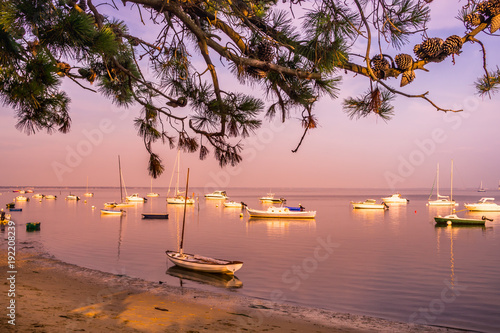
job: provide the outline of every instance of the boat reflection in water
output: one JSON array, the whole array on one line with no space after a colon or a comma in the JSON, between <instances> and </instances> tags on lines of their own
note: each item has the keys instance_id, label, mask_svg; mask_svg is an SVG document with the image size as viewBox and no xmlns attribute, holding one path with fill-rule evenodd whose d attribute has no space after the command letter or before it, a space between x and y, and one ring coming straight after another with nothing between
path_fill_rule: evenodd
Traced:
<instances>
[{"instance_id":1,"label":"boat reflection in water","mask_svg":"<svg viewBox=\"0 0 500 333\"><path fill-rule=\"evenodd\" d=\"M249 218L247 222L247 231L250 229L256 229L263 226L266 227L267 233L269 235L282 235L287 234L291 229L296 230L314 230L316 227L316 223L315 219L303 219L271 218Z\"/></svg>"},{"instance_id":2,"label":"boat reflection in water","mask_svg":"<svg viewBox=\"0 0 500 333\"><path fill-rule=\"evenodd\" d=\"M237 288L241 288L243 285L242 281L233 275L212 273L208 273L197 271L190 270L177 266L173 266L167 269L166 274L174 277L179 278L182 287L183 280L195 281L193 282L214 286L220 288L228 288L232 289Z\"/></svg>"}]
</instances>

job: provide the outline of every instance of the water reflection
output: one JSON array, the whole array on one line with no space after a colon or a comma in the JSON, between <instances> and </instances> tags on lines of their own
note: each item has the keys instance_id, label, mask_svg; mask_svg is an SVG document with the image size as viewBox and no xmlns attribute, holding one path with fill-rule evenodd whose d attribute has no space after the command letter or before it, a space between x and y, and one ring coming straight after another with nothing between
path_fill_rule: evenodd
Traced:
<instances>
[{"instance_id":1,"label":"water reflection","mask_svg":"<svg viewBox=\"0 0 500 333\"><path fill-rule=\"evenodd\" d=\"M298 230L316 230L316 223L315 219L295 219L263 218L249 218L246 224L247 232L251 229L255 229L265 227L268 235L271 236L284 235L288 234L291 229Z\"/></svg>"},{"instance_id":2,"label":"water reflection","mask_svg":"<svg viewBox=\"0 0 500 333\"><path fill-rule=\"evenodd\" d=\"M199 272L186 269L177 266L173 266L167 269L166 274L174 277L179 278L179 282L182 287L183 283L183 280L188 280L203 284L214 286L220 288L241 288L243 285L242 281L235 276L234 275Z\"/></svg>"},{"instance_id":3,"label":"water reflection","mask_svg":"<svg viewBox=\"0 0 500 333\"><path fill-rule=\"evenodd\" d=\"M351 212L351 216L352 216L354 220L362 220L368 222L381 221L383 220L385 215L389 210L377 209L352 209Z\"/></svg>"}]
</instances>

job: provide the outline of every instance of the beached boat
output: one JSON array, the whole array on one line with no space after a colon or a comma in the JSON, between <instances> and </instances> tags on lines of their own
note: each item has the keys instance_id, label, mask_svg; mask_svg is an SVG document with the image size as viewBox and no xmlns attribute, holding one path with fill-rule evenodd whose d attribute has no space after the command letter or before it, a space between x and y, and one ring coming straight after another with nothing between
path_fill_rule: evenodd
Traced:
<instances>
[{"instance_id":1,"label":"beached boat","mask_svg":"<svg viewBox=\"0 0 500 333\"><path fill-rule=\"evenodd\" d=\"M49 200L53 200L58 198L57 197L56 195L52 195L48 194L50 195L45 195L44 198Z\"/></svg>"},{"instance_id":2,"label":"beached boat","mask_svg":"<svg viewBox=\"0 0 500 333\"><path fill-rule=\"evenodd\" d=\"M284 198L276 198L274 197L274 193L267 193L267 195L260 198L258 199L263 203L282 203L286 202L286 199Z\"/></svg>"},{"instance_id":3,"label":"beached boat","mask_svg":"<svg viewBox=\"0 0 500 333\"><path fill-rule=\"evenodd\" d=\"M146 202L147 200L146 198L142 197L140 197L138 193L135 193L131 195L126 197L126 201L131 202Z\"/></svg>"},{"instance_id":4,"label":"beached boat","mask_svg":"<svg viewBox=\"0 0 500 333\"><path fill-rule=\"evenodd\" d=\"M437 215L439 216L434 217L436 224L439 224L444 225L442 224L451 225L484 225L486 221L494 221L484 216L483 215L481 219L467 218L459 217L455 214L449 214L451 215L441 216Z\"/></svg>"},{"instance_id":5,"label":"beached boat","mask_svg":"<svg viewBox=\"0 0 500 333\"><path fill-rule=\"evenodd\" d=\"M206 257L198 255L189 254L185 253L181 253L177 251L166 251L167 256L175 265L189 269L202 272L213 273L233 274L243 266L243 262L239 261L231 261L225 260Z\"/></svg>"},{"instance_id":6,"label":"beached boat","mask_svg":"<svg viewBox=\"0 0 500 333\"><path fill-rule=\"evenodd\" d=\"M205 198L210 199L224 199L224 200L228 198L228 197L225 191L218 190L211 193L205 194Z\"/></svg>"},{"instance_id":7,"label":"beached boat","mask_svg":"<svg viewBox=\"0 0 500 333\"><path fill-rule=\"evenodd\" d=\"M246 205L242 202L228 201L229 202L224 202L224 207L231 208L241 208Z\"/></svg>"},{"instance_id":8,"label":"beached boat","mask_svg":"<svg viewBox=\"0 0 500 333\"><path fill-rule=\"evenodd\" d=\"M16 197L15 200L16 201L29 201L29 198L25 197L27 196L20 195Z\"/></svg>"},{"instance_id":9,"label":"beached boat","mask_svg":"<svg viewBox=\"0 0 500 333\"><path fill-rule=\"evenodd\" d=\"M388 197L383 197L382 200L384 203L389 204L406 204L410 201L407 199L402 197L400 193L396 193Z\"/></svg>"},{"instance_id":10,"label":"beached boat","mask_svg":"<svg viewBox=\"0 0 500 333\"><path fill-rule=\"evenodd\" d=\"M175 265L189 269L202 272L214 273L233 274L243 266L243 262L239 261L234 261L212 258L199 255L188 254L183 252L183 247L185 223L187 200L184 200L184 212L181 236L180 243L178 251L173 251L167 250L166 254L170 261L172 261ZM189 187L189 169L187 171L186 190L186 194Z\"/></svg>"},{"instance_id":11,"label":"beached boat","mask_svg":"<svg viewBox=\"0 0 500 333\"><path fill-rule=\"evenodd\" d=\"M293 218L304 219L308 218L311 219L316 217L316 211L300 211L291 210L286 207L278 207L270 206L266 211L247 208L247 212L248 212L251 218Z\"/></svg>"},{"instance_id":12,"label":"beached boat","mask_svg":"<svg viewBox=\"0 0 500 333\"><path fill-rule=\"evenodd\" d=\"M142 219L168 219L168 214L160 213L142 213Z\"/></svg>"},{"instance_id":13,"label":"beached boat","mask_svg":"<svg viewBox=\"0 0 500 333\"><path fill-rule=\"evenodd\" d=\"M182 194L185 192L179 191L179 183L180 171L179 173L180 165L180 150L178 150L170 182L166 200L168 204L194 204L195 202L194 198L190 198L186 195ZM171 185L175 170L175 166L177 166L177 178L174 191L175 192L175 196L169 196Z\"/></svg>"},{"instance_id":14,"label":"beached boat","mask_svg":"<svg viewBox=\"0 0 500 333\"><path fill-rule=\"evenodd\" d=\"M102 215L121 215L125 213L125 211L121 210L102 209L100 211Z\"/></svg>"},{"instance_id":15,"label":"beached boat","mask_svg":"<svg viewBox=\"0 0 500 333\"><path fill-rule=\"evenodd\" d=\"M70 194L64 199L69 200L74 200L76 201L81 200L79 199L81 198L76 195Z\"/></svg>"},{"instance_id":16,"label":"beached boat","mask_svg":"<svg viewBox=\"0 0 500 333\"><path fill-rule=\"evenodd\" d=\"M367 199L367 200L360 202L351 202L353 209L389 209L388 205L384 202L380 203L382 204L377 204L375 199Z\"/></svg>"},{"instance_id":17,"label":"beached boat","mask_svg":"<svg viewBox=\"0 0 500 333\"><path fill-rule=\"evenodd\" d=\"M486 198L482 197L477 203L466 203L464 204L465 208L469 210L470 211L483 211L500 212L500 205L497 204L493 202L496 199L492 198Z\"/></svg>"},{"instance_id":18,"label":"beached boat","mask_svg":"<svg viewBox=\"0 0 500 333\"><path fill-rule=\"evenodd\" d=\"M437 166L436 179L435 184L436 182L436 196L437 194L436 200L431 200L433 190L431 190L431 193L429 197L427 205L430 206L458 206L458 202L457 204L454 200L452 200L453 178L453 160L451 163L451 175L450 192L450 196L444 196L439 194L439 163Z\"/></svg>"}]
</instances>

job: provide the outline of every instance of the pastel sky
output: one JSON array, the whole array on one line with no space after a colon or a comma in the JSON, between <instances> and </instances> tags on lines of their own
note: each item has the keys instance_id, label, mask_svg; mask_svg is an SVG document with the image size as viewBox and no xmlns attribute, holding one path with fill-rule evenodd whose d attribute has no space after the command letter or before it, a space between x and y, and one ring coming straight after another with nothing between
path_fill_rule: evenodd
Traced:
<instances>
[{"instance_id":1,"label":"pastel sky","mask_svg":"<svg viewBox=\"0 0 500 333\"><path fill-rule=\"evenodd\" d=\"M191 186L208 188L255 187L273 188L291 187L382 188L390 191L407 188L431 188L435 177L436 165L440 163L442 187L449 186L450 160L454 159L454 187L459 188L475 188L482 181L485 188L494 189L498 188L500 177L500 108L498 95L483 99L475 94L473 83L482 73L482 53L479 45L467 43L460 56L455 56L455 66L449 58L442 63L428 65L429 72L418 71L415 81L401 90L410 94L419 94L429 91L429 98L442 108L464 108L462 113L444 113L436 110L422 99L398 97L395 103L396 114L389 123L372 117L351 121L340 107L344 98L361 94L368 89L368 79L344 73L339 98L332 100L325 98L315 108L320 127L309 132L298 153L292 153L302 134L298 115L294 115L284 124L279 121L266 122L253 137L245 141L244 160L239 166L221 169L211 154L205 161L200 161L197 154L182 154L182 169L191 168ZM127 186L149 186L150 180L147 171L148 156L132 122L141 108L120 109L96 94L80 89L70 82L64 84L71 97L72 131L68 134L55 133L51 135L44 133L28 136L15 128L14 110L2 106L0 116L0 150L2 159L0 177L0 186L85 186L88 176L90 186L119 186L117 155L121 156L123 175ZM428 36L445 38L453 34L463 35L466 29L455 19L461 2L452 7L449 1L434 1L431 6L433 12ZM157 144L156 150L164 160L166 172L154 182L154 186L168 186L171 178L176 151ZM497 39L480 34L479 38L486 44L489 69L495 68L500 50ZM229 88L234 79L223 74L221 82ZM258 95L264 94L254 87L241 87ZM397 88L400 83L393 79L386 82ZM413 54L410 46L400 52ZM189 106L180 112L189 113ZM148 30L138 25L134 29ZM393 56L397 53L393 50L387 50Z\"/></svg>"}]
</instances>

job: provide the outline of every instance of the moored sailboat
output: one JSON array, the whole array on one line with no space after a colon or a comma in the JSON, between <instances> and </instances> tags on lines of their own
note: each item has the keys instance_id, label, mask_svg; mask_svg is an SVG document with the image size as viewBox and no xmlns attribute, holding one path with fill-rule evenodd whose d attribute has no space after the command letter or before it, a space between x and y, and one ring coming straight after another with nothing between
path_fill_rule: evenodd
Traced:
<instances>
[{"instance_id":1,"label":"moored sailboat","mask_svg":"<svg viewBox=\"0 0 500 333\"><path fill-rule=\"evenodd\" d=\"M439 194L439 164L437 165L436 180L436 196L437 194L436 200L431 200L432 194L432 190L429 197L427 205L430 206L458 206L458 202L457 204L454 200L452 200L453 178L453 162L452 160L451 167L451 177L450 192L450 196L444 196Z\"/></svg>"},{"instance_id":2,"label":"moored sailboat","mask_svg":"<svg viewBox=\"0 0 500 333\"><path fill-rule=\"evenodd\" d=\"M173 251L167 250L166 254L170 261L172 261L175 265L197 271L213 273L233 274L243 266L243 262L239 261L234 261L212 258L199 255L188 254L183 252L183 246L186 214L187 198L187 193L184 202L184 211L182 229L180 244L178 251ZM189 168L187 174L186 189L186 193L188 192L189 178Z\"/></svg>"},{"instance_id":3,"label":"moored sailboat","mask_svg":"<svg viewBox=\"0 0 500 333\"><path fill-rule=\"evenodd\" d=\"M179 191L179 181L180 171L179 173L180 165L180 150L178 150L170 182L166 200L168 204L194 204L195 200L193 198L189 198L187 195L187 188L184 196L183 194L184 192ZM170 187L175 170L175 165L177 165L177 178L175 187L174 192L175 190L175 195L173 196L169 196L170 191Z\"/></svg>"}]
</instances>

